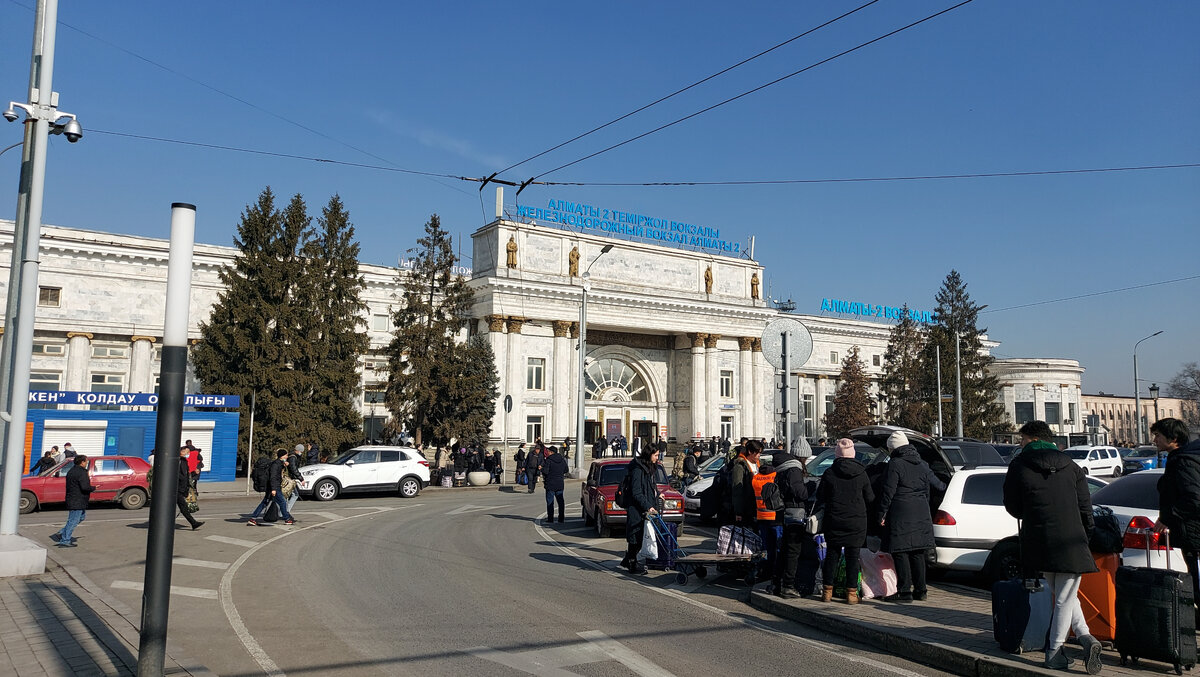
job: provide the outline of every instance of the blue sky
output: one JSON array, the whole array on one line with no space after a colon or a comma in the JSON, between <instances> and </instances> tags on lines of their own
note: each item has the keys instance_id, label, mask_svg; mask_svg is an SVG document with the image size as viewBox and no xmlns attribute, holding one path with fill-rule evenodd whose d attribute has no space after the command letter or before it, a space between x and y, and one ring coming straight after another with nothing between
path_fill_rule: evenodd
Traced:
<instances>
[{"instance_id":1,"label":"blue sky","mask_svg":"<svg viewBox=\"0 0 1200 677\"><path fill-rule=\"evenodd\" d=\"M495 195L469 182L134 139L115 132L470 177L487 176L859 6L859 2L390 3L386 2L97 3L61 0L55 75L61 110L77 114L86 134L79 144L51 140L44 222L67 226L166 237L174 200L197 204L199 241L228 245L243 209L268 184L283 198L302 193L314 214L336 192L347 205L368 262L394 264L433 212L463 238L489 219ZM683 123L547 176L545 180L595 182L714 181L914 176L1200 163L1200 49L1200 2L977 0L940 17ZM1133 342L1162 328L1139 352L1140 375L1161 384L1198 353L1200 279L1015 310L996 309L1197 275L1196 253L1200 240L1200 168L1171 170L952 180L687 187L530 186L520 197L524 205L566 199L719 228L723 237L744 243L753 234L771 295L796 300L799 311L818 313L822 297L926 308L950 268L961 271L1002 357L1070 357L1083 362L1085 390L1131 394ZM780 77L955 4L952 0L881 0L868 8L627 120L501 175L519 182ZM34 0L0 0L0 97L26 100ZM0 159L0 215L14 215L19 151ZM20 126L0 124L0 147L20 140Z\"/></svg>"}]
</instances>

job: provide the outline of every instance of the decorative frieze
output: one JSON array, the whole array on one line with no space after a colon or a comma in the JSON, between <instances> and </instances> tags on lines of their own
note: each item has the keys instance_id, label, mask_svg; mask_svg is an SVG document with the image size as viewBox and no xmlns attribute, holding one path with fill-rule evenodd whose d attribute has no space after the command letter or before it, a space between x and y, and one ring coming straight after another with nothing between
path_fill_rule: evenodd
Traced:
<instances>
[{"instance_id":1,"label":"decorative frieze","mask_svg":"<svg viewBox=\"0 0 1200 677\"><path fill-rule=\"evenodd\" d=\"M670 350L673 346L674 341L671 335L656 335L606 331L600 330L589 330L588 337L588 346L595 346L616 345L634 348L660 350Z\"/></svg>"}]
</instances>

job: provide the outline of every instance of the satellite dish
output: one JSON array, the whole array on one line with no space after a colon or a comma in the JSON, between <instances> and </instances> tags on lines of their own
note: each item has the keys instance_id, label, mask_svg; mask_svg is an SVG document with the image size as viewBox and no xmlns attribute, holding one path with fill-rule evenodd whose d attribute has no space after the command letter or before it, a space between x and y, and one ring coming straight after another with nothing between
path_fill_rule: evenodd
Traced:
<instances>
[{"instance_id":1,"label":"satellite dish","mask_svg":"<svg viewBox=\"0 0 1200 677\"><path fill-rule=\"evenodd\" d=\"M762 351L765 359L777 369L783 369L782 345L784 333L789 334L788 345L790 367L795 368L803 366L812 354L813 342L811 334L805 325L794 318L783 317L770 321L763 331L762 340Z\"/></svg>"}]
</instances>

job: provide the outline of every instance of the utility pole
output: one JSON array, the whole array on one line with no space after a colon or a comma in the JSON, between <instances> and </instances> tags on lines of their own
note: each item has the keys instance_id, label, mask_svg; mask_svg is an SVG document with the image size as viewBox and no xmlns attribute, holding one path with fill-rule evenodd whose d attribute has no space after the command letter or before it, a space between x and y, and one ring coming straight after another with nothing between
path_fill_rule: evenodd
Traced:
<instances>
[{"instance_id":1,"label":"utility pole","mask_svg":"<svg viewBox=\"0 0 1200 677\"><path fill-rule=\"evenodd\" d=\"M940 359L940 344L935 344L935 353L937 388L937 411L938 415L937 432L937 436L941 437L944 436L943 417L943 404L942 381Z\"/></svg>"},{"instance_id":2,"label":"utility pole","mask_svg":"<svg viewBox=\"0 0 1200 677\"><path fill-rule=\"evenodd\" d=\"M960 439L964 436L963 427L962 395L961 382L960 336L956 330L956 342L955 346L956 364L956 419L957 417L956 434Z\"/></svg>"}]
</instances>

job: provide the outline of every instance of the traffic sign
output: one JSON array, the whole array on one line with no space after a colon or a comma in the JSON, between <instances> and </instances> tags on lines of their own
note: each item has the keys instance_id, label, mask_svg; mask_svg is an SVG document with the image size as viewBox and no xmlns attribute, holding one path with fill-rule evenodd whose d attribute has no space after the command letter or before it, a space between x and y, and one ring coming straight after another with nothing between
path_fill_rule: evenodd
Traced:
<instances>
[{"instance_id":1,"label":"traffic sign","mask_svg":"<svg viewBox=\"0 0 1200 677\"><path fill-rule=\"evenodd\" d=\"M769 322L763 331L762 340L762 351L765 359L777 369L783 369L783 358L782 353L784 333L789 333L788 349L790 367L794 368L803 366L812 354L813 344L811 333L803 323L793 318L781 317Z\"/></svg>"}]
</instances>

